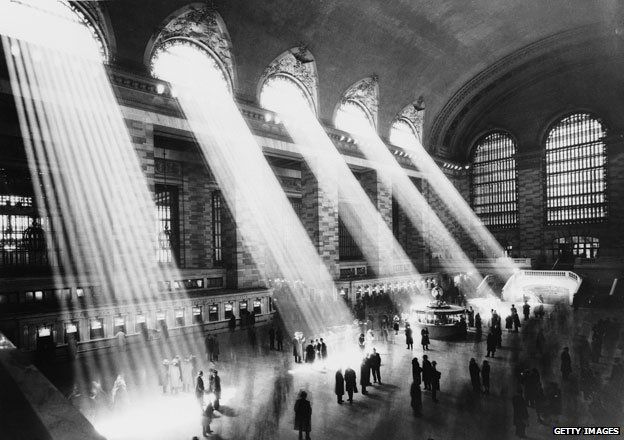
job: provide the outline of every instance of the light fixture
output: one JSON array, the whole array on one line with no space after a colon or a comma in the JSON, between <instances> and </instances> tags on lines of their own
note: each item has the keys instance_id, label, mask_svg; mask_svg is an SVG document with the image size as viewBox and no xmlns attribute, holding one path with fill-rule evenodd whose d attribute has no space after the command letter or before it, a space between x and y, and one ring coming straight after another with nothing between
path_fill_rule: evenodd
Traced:
<instances>
[{"instance_id":1,"label":"light fixture","mask_svg":"<svg viewBox=\"0 0 624 440\"><path fill-rule=\"evenodd\" d=\"M165 90L165 85L161 83L160 83L156 85L156 90L157 94L163 94Z\"/></svg>"},{"instance_id":2,"label":"light fixture","mask_svg":"<svg viewBox=\"0 0 624 440\"><path fill-rule=\"evenodd\" d=\"M264 116L264 120L267 122L270 122L272 119L272 115L270 113L266 113Z\"/></svg>"}]
</instances>

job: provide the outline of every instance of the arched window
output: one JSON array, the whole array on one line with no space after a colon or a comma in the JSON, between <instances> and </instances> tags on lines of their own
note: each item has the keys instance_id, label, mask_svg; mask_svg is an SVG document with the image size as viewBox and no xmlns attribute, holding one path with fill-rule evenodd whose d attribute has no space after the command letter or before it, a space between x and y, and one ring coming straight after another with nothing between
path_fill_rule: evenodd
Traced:
<instances>
[{"instance_id":1,"label":"arched window","mask_svg":"<svg viewBox=\"0 0 624 440\"><path fill-rule=\"evenodd\" d=\"M166 42L159 46L154 50L151 64L152 75L166 81L175 81L176 78L180 78L180 69L186 69L189 65L196 66L196 72L209 72L209 77L204 79L214 87L220 87L231 92L230 85L225 72L220 64L210 52L198 44L184 39L173 39Z\"/></svg>"},{"instance_id":2,"label":"arched window","mask_svg":"<svg viewBox=\"0 0 624 440\"><path fill-rule=\"evenodd\" d=\"M546 174L547 223L553 225L590 222L607 219L606 180L606 129L600 121L587 113L576 113L565 117L554 124L547 136L545 152Z\"/></svg>"},{"instance_id":3,"label":"arched window","mask_svg":"<svg viewBox=\"0 0 624 440\"><path fill-rule=\"evenodd\" d=\"M313 104L306 92L294 79L286 75L276 74L266 79L263 84L260 95L260 106L270 111L278 112L282 110L284 104L294 104L306 106L313 110Z\"/></svg>"},{"instance_id":4,"label":"arched window","mask_svg":"<svg viewBox=\"0 0 624 440\"><path fill-rule=\"evenodd\" d=\"M517 220L516 159L515 161L516 146L514 140L508 135L502 132L494 132L484 136L478 141L474 150L474 156L472 170L472 205L475 212L481 219L486 226L499 227L515 227Z\"/></svg>"},{"instance_id":5,"label":"arched window","mask_svg":"<svg viewBox=\"0 0 624 440\"><path fill-rule=\"evenodd\" d=\"M371 117L363 105L354 100L346 100L341 104L336 113L335 122L335 127L340 130L351 133L358 133L365 127L374 127L374 125Z\"/></svg>"},{"instance_id":6,"label":"arched window","mask_svg":"<svg viewBox=\"0 0 624 440\"><path fill-rule=\"evenodd\" d=\"M389 142L394 145L406 149L412 149L419 144L419 141L415 131L411 123L403 118L395 120L391 127L389 134Z\"/></svg>"}]
</instances>

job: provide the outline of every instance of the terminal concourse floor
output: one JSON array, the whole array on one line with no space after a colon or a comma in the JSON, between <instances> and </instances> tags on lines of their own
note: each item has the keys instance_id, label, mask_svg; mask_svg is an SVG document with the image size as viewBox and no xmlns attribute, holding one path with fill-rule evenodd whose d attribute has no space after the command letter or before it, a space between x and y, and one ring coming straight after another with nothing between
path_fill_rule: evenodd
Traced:
<instances>
[{"instance_id":1,"label":"terminal concourse floor","mask_svg":"<svg viewBox=\"0 0 624 440\"><path fill-rule=\"evenodd\" d=\"M410 407L411 359L416 355L421 362L423 353L418 334L413 351L406 349L401 331L393 343L374 342L382 358L381 376L383 384L370 387L368 395L356 394L353 403L337 404L334 392L335 368L349 364L357 371L359 388L359 352L354 343L331 340L328 344L329 358L325 364L294 364L291 345L286 341L283 352L268 351L265 332L260 332L256 349L250 347L243 332L221 336L221 360L211 365L201 356L201 366L206 373L209 367L218 368L223 388L221 408L211 426L213 439L297 439L297 432L293 430L293 405L299 389L307 389L312 406L312 439L476 439L515 439L511 401L516 385L514 374L517 368L539 368L543 385L551 381L560 382L559 354L563 346L570 345L574 371L573 379L563 385L563 415L539 423L534 409L529 408L528 439L551 439L553 426L617 426L624 418L612 409L596 411L588 401L568 397L579 383L574 378L579 369L572 350L572 338L578 329L587 334L599 313L581 310L563 323L531 320L519 333L503 333L503 346L492 359L486 357L486 340L476 341L472 332L466 341L443 342L434 340L426 354L435 361L442 376L438 403L433 402L428 391L424 391L422 416L414 416ZM195 434L201 438L201 421L199 407L192 392L164 396L158 386L157 374L144 367L154 355L152 350L134 348L125 353L79 359L80 370L99 377L105 390L111 389L115 369L125 373L128 384L128 404L112 409L107 402L94 406L84 395L74 401L107 439L191 439ZM481 364L484 359L489 359L491 367L491 393L487 396L473 393L467 366L472 356ZM600 363L592 364L592 368L603 380L610 376L612 359L622 352L613 341L606 341ZM71 379L66 366L58 363L43 370L65 392L69 393ZM541 356L535 352L536 332L542 325L547 341ZM203 340L197 339L196 345L203 348Z\"/></svg>"}]
</instances>

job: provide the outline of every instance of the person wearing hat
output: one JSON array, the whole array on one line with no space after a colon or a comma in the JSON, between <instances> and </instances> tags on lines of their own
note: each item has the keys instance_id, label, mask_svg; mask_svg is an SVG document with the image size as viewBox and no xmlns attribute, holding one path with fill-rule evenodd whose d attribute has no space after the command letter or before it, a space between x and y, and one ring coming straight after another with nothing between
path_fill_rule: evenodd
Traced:
<instances>
[{"instance_id":1,"label":"person wearing hat","mask_svg":"<svg viewBox=\"0 0 624 440\"><path fill-rule=\"evenodd\" d=\"M214 406L213 404L215 410L219 410L220 406L221 388L220 378L216 369L210 369L211 374L209 380L209 393L214 394Z\"/></svg>"},{"instance_id":2,"label":"person wearing hat","mask_svg":"<svg viewBox=\"0 0 624 440\"><path fill-rule=\"evenodd\" d=\"M203 408L203 398L205 390L205 388L203 378L203 371L199 371L196 381L195 390L195 394L199 404L200 404L200 408L204 409Z\"/></svg>"},{"instance_id":3,"label":"person wearing hat","mask_svg":"<svg viewBox=\"0 0 624 440\"><path fill-rule=\"evenodd\" d=\"M301 390L299 395L294 407L295 417L294 429L299 431L299 439L302 440L302 433L305 432L306 436L306 440L310 440L311 422L311 417L312 411L310 402L307 399L307 395L306 391Z\"/></svg>"},{"instance_id":4,"label":"person wearing hat","mask_svg":"<svg viewBox=\"0 0 624 440\"><path fill-rule=\"evenodd\" d=\"M437 396L437 392L440 388L440 381L441 373L436 369L437 362L432 360L431 365L431 372L430 370L431 378L431 385L432 399L434 402L438 402Z\"/></svg>"}]
</instances>

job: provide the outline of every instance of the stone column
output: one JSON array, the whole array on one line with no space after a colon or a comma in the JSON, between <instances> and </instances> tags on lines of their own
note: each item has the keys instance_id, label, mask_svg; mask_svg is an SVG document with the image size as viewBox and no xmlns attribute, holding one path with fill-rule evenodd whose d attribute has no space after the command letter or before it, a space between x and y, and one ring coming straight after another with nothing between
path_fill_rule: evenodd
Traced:
<instances>
[{"instance_id":1,"label":"stone column","mask_svg":"<svg viewBox=\"0 0 624 440\"><path fill-rule=\"evenodd\" d=\"M302 163L301 177L302 199L301 215L303 224L318 253L334 280L339 278L338 217L338 188L332 184L324 185L333 187L329 191L319 185L317 177L306 163ZM335 182L335 176L320 176L328 178L324 182Z\"/></svg>"}]
</instances>

